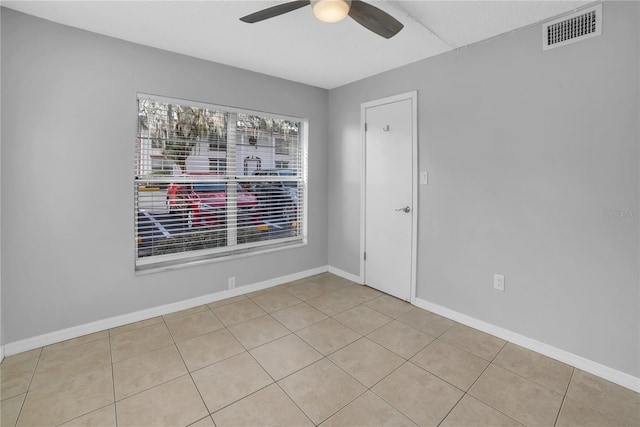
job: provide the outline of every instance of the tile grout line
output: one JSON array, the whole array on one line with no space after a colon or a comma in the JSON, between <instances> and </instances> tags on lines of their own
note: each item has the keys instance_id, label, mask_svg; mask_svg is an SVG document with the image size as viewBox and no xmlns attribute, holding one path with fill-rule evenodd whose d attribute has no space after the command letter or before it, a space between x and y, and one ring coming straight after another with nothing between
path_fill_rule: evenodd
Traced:
<instances>
[{"instance_id":1,"label":"tile grout line","mask_svg":"<svg viewBox=\"0 0 640 427\"><path fill-rule=\"evenodd\" d=\"M471 389L484 373L492 363L492 362L502 350L506 346L507 342L505 342L501 348L492 359L490 362L472 353L457 346L453 346L460 350L477 357L488 362L489 362L483 369L482 371L468 388L465 390L460 389L459 387L451 383L445 379L430 371L417 365L418 367L435 376L450 385L462 391L463 395L459 398L455 405L450 409L445 417L440 421L438 425L442 423L462 400L467 395L472 398L476 399L489 407L494 410L506 416L511 419L516 420L504 413L498 409L481 400L469 393ZM439 337L443 335L446 331L437 338L431 342L435 342ZM428 347L431 343L426 346ZM444 342L448 344L450 343Z\"/></svg>"},{"instance_id":2,"label":"tile grout line","mask_svg":"<svg viewBox=\"0 0 640 427\"><path fill-rule=\"evenodd\" d=\"M487 370L493 363L493 362L506 346L508 342L505 342L501 348L487 365L478 376L475 381L471 384L465 392L465 396L467 394L477 400L483 403L489 407L507 416L508 416L498 409L492 406L488 403L468 392L473 388L473 386L477 383ZM515 420L514 418L509 416L508 417Z\"/></svg>"},{"instance_id":3,"label":"tile grout line","mask_svg":"<svg viewBox=\"0 0 640 427\"><path fill-rule=\"evenodd\" d=\"M144 354L161 349L168 347L172 345L176 348L186 369L187 373L191 378L199 394L205 405L205 407L209 413L209 416L213 415L208 410L201 393L194 381L192 375L192 373L213 365L223 361L223 360L227 360L230 358L246 352L247 353L251 356L253 357L252 353L251 355L249 348L248 350L240 341L239 343L243 348L243 352L241 353L236 354L217 361L213 363L200 367L199 368L192 371L189 371L188 367L186 367L186 363L183 356L178 347L176 341L175 343L175 339L169 330L170 333L172 338L173 343L165 346L160 347L156 349L145 352L140 354ZM140 391L133 394L124 398L123 399L123 400L130 397L141 393L147 391L156 387L167 383L174 380L176 378L169 380ZM223 330L227 330L231 335L237 342L237 339L228 328L229 327L224 326L224 322L220 322L223 324L223 327L214 331L210 331L215 332ZM237 403L238 401L243 399L255 393L255 392L253 392L246 396L233 402L228 405L226 405L222 408L218 409L220 410L234 403ZM254 348L257 348L263 345L265 345L278 339L280 338L275 338L277 339L271 340ZM190 338L183 341L187 341L190 339L196 338L207 334L210 333L210 332L207 332L207 333ZM290 331L289 335L293 334L293 333L290 329L283 325L282 325L284 328ZM268 313L264 313L266 314L260 316L258 317L263 317L267 315L271 315ZM169 329L164 318L163 319L164 323L165 321L165 326ZM260 389L261 390L274 383L272 383ZM274 377L271 377L274 382L277 382L272 378ZM126 358L128 359L124 359L122 360L127 360L131 358ZM254 319L250 319L246 321L249 321ZM245 322L241 322L237 324L244 323ZM140 355L136 355L135 357L139 356ZM258 391L260 390L256 390L256 393ZM193 314L197 314L199 313L195 313ZM266 373L270 375L268 372ZM273 319L276 320L277 322L277 319ZM204 311L206 310L201 310ZM184 316L187 317L189 316ZM138 328L141 329L143 328Z\"/></svg>"},{"instance_id":4,"label":"tile grout line","mask_svg":"<svg viewBox=\"0 0 640 427\"><path fill-rule=\"evenodd\" d=\"M122 336L136 332L139 332L145 329L149 329L157 326L163 323L165 327L169 333L172 340L173 342L173 337L168 327L165 322L163 318L163 322L159 322L154 324L145 326L128 331L124 333L113 336L113 338L117 338ZM152 350L151 350L140 353L135 356L133 356L127 357L118 361L113 363L119 363L123 361L137 356L143 354L148 353L149 351L154 351ZM169 345L169 344L158 347L159 348L165 347Z\"/></svg>"},{"instance_id":5,"label":"tile grout line","mask_svg":"<svg viewBox=\"0 0 640 427\"><path fill-rule=\"evenodd\" d=\"M165 326L168 330L172 340L172 343L158 347L148 351L143 352L134 356L123 359L117 362L112 362L112 372L114 384L114 405L116 408L116 426L117 424L117 403L153 389L157 387L168 383L177 379L191 374L184 361L184 359L168 327L165 322ZM186 373L177 377L166 380L144 389L137 391L136 392L126 396L119 400L116 400L115 393L115 376L113 370L113 365L127 361L137 357L157 351L165 349L172 346L175 348L185 367ZM158 322L157 324L147 326L135 329L129 332L135 331L160 324L162 322Z\"/></svg>"},{"instance_id":6,"label":"tile grout line","mask_svg":"<svg viewBox=\"0 0 640 427\"><path fill-rule=\"evenodd\" d=\"M208 415L207 416L211 418L211 413L203 397L201 392L196 383L192 375L192 373L189 369L171 331L166 323L166 321L163 316L163 321L171 336L173 343L172 345L174 346L177 352L190 379L193 386L198 394L205 409ZM182 376L178 377L162 383L165 384L178 378L181 378ZM199 420L196 420L189 425L193 424L207 417L205 416ZM209 306L205 304L206 307L215 315ZM162 384L159 384L146 390L149 390L156 387Z\"/></svg>"},{"instance_id":7,"label":"tile grout line","mask_svg":"<svg viewBox=\"0 0 640 427\"><path fill-rule=\"evenodd\" d=\"M309 416L298 404L290 395L284 390L277 380L275 383L278 388L279 388L289 401L293 403L298 410L309 420L312 425L317 426L317 425Z\"/></svg>"},{"instance_id":8,"label":"tile grout line","mask_svg":"<svg viewBox=\"0 0 640 427\"><path fill-rule=\"evenodd\" d=\"M192 314L175 319L176 321L184 318L204 312L208 309L220 323L223 327L180 341L183 342L206 335L213 332L226 330L241 346L244 350L266 373L273 382L257 390L242 397L218 410L228 407L276 383L279 388L296 407L310 420L312 424L316 424L284 390L280 384L260 363L250 351L269 344L277 340L288 336L293 335L315 350L318 351L315 347L311 345L294 331L286 326L272 315L273 314L299 304L304 303L322 313L326 318L306 326L298 331L299 332L313 325L330 318L358 335L357 339L346 344L326 355L320 352L321 358L295 371L280 379L281 381L324 359L342 371L359 384L363 385L365 390L357 396L342 406L318 424L326 421L360 398L369 391L384 401L404 416L410 419L407 415L373 391L373 388L383 381L407 363L409 363L463 392L462 396L460 397L438 424L440 424L445 420L467 395L471 398L483 401L468 392L475 386L491 365L497 368L503 369L507 372L535 385L539 386L546 390L562 396L562 400L560 406L556 415L554 425L558 423L563 409L567 400L567 395L575 376L577 367L569 365L572 369L571 374L563 393L559 392L498 364L496 361L510 343L506 340L473 382L465 391L444 379L424 368L414 363L411 359L428 347L441 337L454 326L459 322L454 322L435 338L412 326L397 320L414 309L424 310L419 307L412 306L412 309L396 317L392 317L378 311L366 305L370 302L382 297L384 293L361 302L355 301L345 295L341 295L357 304L331 315L329 315L306 301L302 300L288 290L294 286L278 287L278 289L291 295L299 300L296 304L290 305L271 312L267 312L249 296L244 298L250 300L266 313L256 318L268 315L278 324L286 330L290 332L283 337L279 337L268 341L250 349L240 342L230 330L228 326L220 319L213 309L207 304L203 304L204 308L200 311ZM331 359L330 356L340 351L363 338L366 338L401 358L405 361L383 377L369 388ZM394 351L389 349L384 345L378 343L368 338L369 335L393 323L394 321L421 333L429 338L432 338L430 342L423 346L418 351L408 358L398 354ZM334 317L350 310L361 306L366 307L390 319L389 321L368 332L363 335ZM124 359L118 363L135 357L165 348L171 345L177 350L182 362L208 413L208 417L213 418L212 414L208 409L202 395L193 378L192 373L221 362L242 353L239 353L198 368L191 372L187 366L183 355L178 347L178 344L164 316L159 316L163 323L171 338L172 343ZM16 425L22 416L26 404L27 398L33 391L31 387L36 376L37 371L43 359L44 347L41 347L31 377L16 419ZM115 377L115 363L113 357L112 344L112 340L116 335L112 335L111 329L107 329L109 342L109 352L112 380L114 413L115 417L115 425L118 426ZM174 378L125 397L125 399L149 390L176 379ZM441 341L453 346L464 352L475 356L475 354L460 347L456 344L441 340ZM488 407L506 416L510 419L517 420L485 402L482 403ZM73 418L74 420L96 411L106 408L108 405L90 411ZM333 293L340 293L344 288L337 290L331 290L310 300ZM66 350L93 342L89 341L90 342L73 345L67 349L58 350L53 353ZM265 292L253 296L254 299L270 292L270 290L265 290ZM155 324L141 328L137 328L126 332L131 332L142 329L149 328ZM312 281L298 283L296 286L306 283L317 283ZM237 323L240 324L256 319L255 318ZM234 303L220 305L219 307L229 306ZM204 420L206 416L193 422L198 422ZM486 335L497 338L490 334ZM67 422L71 420L66 420L62 422ZM487 360L481 357L479 359ZM594 409L587 405L589 408Z\"/></svg>"},{"instance_id":9,"label":"tile grout line","mask_svg":"<svg viewBox=\"0 0 640 427\"><path fill-rule=\"evenodd\" d=\"M418 421L415 420L407 414L404 413L401 409L397 407L382 396L378 394L375 390L372 389L376 386L375 385L368 391L370 391L376 396L382 400L401 414L412 422L417 425L420 425ZM396 371L402 366L403 366L410 361L407 360L406 362L401 365L384 378L386 378L394 372ZM381 379L376 385L381 382L383 381Z\"/></svg>"},{"instance_id":10,"label":"tile grout line","mask_svg":"<svg viewBox=\"0 0 640 427\"><path fill-rule=\"evenodd\" d=\"M571 376L570 377L564 392L564 396L568 396L568 392L577 368L571 366L572 368ZM570 366L569 364L568 366Z\"/></svg>"},{"instance_id":11,"label":"tile grout line","mask_svg":"<svg viewBox=\"0 0 640 427\"><path fill-rule=\"evenodd\" d=\"M393 321L388 323L382 327L375 330L366 335L367 338L397 355L403 358L405 358L404 356L391 349L388 348L369 337L373 333L389 325L394 322L397 322L404 326L405 326L418 332L431 340L428 343L420 347L419 350L405 360L409 360L414 357L419 353L423 351L427 347L437 339L409 325L404 324L396 319L393 319Z\"/></svg>"},{"instance_id":12,"label":"tile grout line","mask_svg":"<svg viewBox=\"0 0 640 427\"><path fill-rule=\"evenodd\" d=\"M479 380L485 372L493 363L498 356L506 347L509 342L505 340L505 342L500 349L491 360L474 381L467 389L463 391L464 393L460 399L447 415L448 416L464 397L468 395L471 398L475 399L484 404L488 407L502 414L510 419L522 424L522 423L499 409L492 406L486 402L482 401L477 397L469 393L471 389ZM456 346L457 348L470 354L474 354L471 353ZM444 421L445 417L442 421Z\"/></svg>"},{"instance_id":13,"label":"tile grout line","mask_svg":"<svg viewBox=\"0 0 640 427\"><path fill-rule=\"evenodd\" d=\"M343 369L343 368L338 365L329 358L330 355L334 354L344 348L365 337L365 336L352 329L345 325L337 319L333 319L333 316L329 316L328 314L321 311L321 310L319 311L328 316L327 318L331 318L360 336L359 338L352 342L351 342L329 354L325 355L305 340L297 335L295 332L283 325L286 329L290 331L293 335L304 342L312 348L323 356L322 358L308 365L303 367L296 371L291 373L277 381L267 372L275 382L285 394L310 420L316 426L320 424L333 416L339 412L354 401L356 400L369 390L369 388ZM340 408L335 412L331 414L326 418L322 420L317 424L309 418L308 414L303 410L299 406L286 392L279 383L279 382L301 371L306 368L323 360L325 359L334 366L341 370L343 372L358 383L362 385L366 389L353 399ZM364 303L360 303L355 306L349 308L344 311L357 307ZM254 356L254 360L262 367L262 366ZM253 354L248 351L251 355L253 358ZM306 327L312 326L311 324ZM300 302L305 302L304 300ZM286 307L282 309L289 308ZM268 314L271 315L271 313ZM314 323L320 323L316 322Z\"/></svg>"},{"instance_id":14,"label":"tile grout line","mask_svg":"<svg viewBox=\"0 0 640 427\"><path fill-rule=\"evenodd\" d=\"M107 331L109 342L109 351L110 365L112 377L112 389L113 397L114 411L116 406L115 387L114 362L113 358L112 345L111 337L112 339L112 334L110 329L105 330ZM31 375L30 381L25 394L25 398L23 402L19 413L16 422L19 418L21 414L23 408L26 401L26 395L30 392L31 384L35 376L36 371L41 359L43 351L43 348L41 348L37 360L36 365ZM159 349L169 347L167 346L172 345L177 349L177 344L173 335L173 334L168 326L167 322L164 316L160 316L163 324L164 324L170 335L173 343L166 346L159 347ZM186 369L186 364L182 355L178 349L178 352ZM159 385L164 384L169 381L167 381L149 388L142 391L146 391ZM86 342L88 343L83 343L71 346L71 348L90 343L91 342ZM140 355L147 353L158 350L158 349L154 349L146 352L141 353ZM205 305L207 307L201 311L208 309L212 312L214 311L211 308ZM226 329L223 322L219 322L224 326L220 329ZM283 327L291 332L286 326L282 325ZM144 328L137 328L131 331L142 329ZM274 320L278 323L277 319L275 319L271 316L273 320ZM117 410L116 412L116 425L117 423ZM78 416L81 417L87 414L82 414ZM218 318L216 314L214 312L214 317ZM57 351L63 351L68 349L62 349ZM187 367L187 373L191 374ZM248 349L244 348L246 352L249 352ZM129 358L123 359L124 360L131 359ZM138 355L131 357L137 357ZM133 394L139 394L140 392ZM148 327L153 326L152 324ZM95 411L93 410L88 413ZM187 315L183 317L188 317ZM194 313L194 315L196 314L198 313ZM66 420L66 422L70 420ZM270 313L265 313L268 314ZM193 382L193 377L192 380ZM131 396L126 396L129 397ZM102 408L97 408L100 409Z\"/></svg>"},{"instance_id":15,"label":"tile grout line","mask_svg":"<svg viewBox=\"0 0 640 427\"><path fill-rule=\"evenodd\" d=\"M109 353L111 365L112 382L113 396L114 415L115 423L116 427L118 426L118 416L116 402L116 394L115 375L113 355L112 351L111 334L111 330L109 330Z\"/></svg>"},{"instance_id":16,"label":"tile grout line","mask_svg":"<svg viewBox=\"0 0 640 427\"><path fill-rule=\"evenodd\" d=\"M354 401L356 400L369 390L369 388L343 369L329 358L330 355L334 354L344 348L365 337L366 336L362 335L355 331L360 337L354 341L326 355L322 353L316 348L299 336L293 331L290 332L304 342L323 356L322 358L282 378L280 381L308 367L325 359L346 374L351 378L366 388L361 394L360 394L323 420L316 424L312 419L311 422L316 426L321 424L339 412ZM280 385L278 382L276 382L290 400L292 400L301 411L309 418L309 417L286 392ZM343 325L351 330L348 326L343 324L337 320L323 312L324 314Z\"/></svg>"},{"instance_id":17,"label":"tile grout line","mask_svg":"<svg viewBox=\"0 0 640 427\"><path fill-rule=\"evenodd\" d=\"M540 383L517 372L513 371L507 367L501 365L493 362L493 360L488 364L503 370L524 380L538 386L543 388L548 391L561 396L566 397L566 391L563 393L561 393L553 389L546 385ZM567 390L573 377L573 373L576 368L570 365L566 365L572 367L572 373L570 378L567 384L566 390ZM510 342L507 342L508 345Z\"/></svg>"},{"instance_id":18,"label":"tile grout line","mask_svg":"<svg viewBox=\"0 0 640 427\"><path fill-rule=\"evenodd\" d=\"M437 426L440 426L447 418L460 403L465 396L467 396L467 392L463 392L462 396L460 396L460 397L456 402L449 410L442 419L438 422Z\"/></svg>"},{"instance_id":19,"label":"tile grout line","mask_svg":"<svg viewBox=\"0 0 640 427\"><path fill-rule=\"evenodd\" d=\"M481 402L496 411L502 414L519 423L524 425L524 423L517 419L512 416L505 413L501 410L482 400L480 398L469 393L468 392L480 379L487 369L492 365L516 376L526 381L538 386L542 387L547 390L556 394L560 395L561 394L547 387L508 369L494 363L499 354L503 351L510 342L505 340L505 342L500 350L496 354L478 377L465 393L467 395ZM557 419L560 413L558 412L555 423L557 423ZM563 399L562 404L564 401L564 394ZM562 406L561 403L560 410ZM573 377L573 371L572 374Z\"/></svg>"},{"instance_id":20,"label":"tile grout line","mask_svg":"<svg viewBox=\"0 0 640 427\"><path fill-rule=\"evenodd\" d=\"M111 355L111 348L110 331L108 330L109 336L106 338L109 342L109 358L110 362L109 366L111 370L112 385L113 397L113 402L108 404L101 407L95 408L85 413L78 414L78 415L72 418L64 420L61 423L57 424L59 426L77 419L107 407L113 404L114 406L114 413L115 411L115 383L113 369L113 361ZM64 379L59 380L45 386L40 387L42 388L47 387L57 383L62 382L70 378L77 376L82 375L82 374L73 374L69 376ZM86 372L94 371L102 368L93 368ZM86 343L80 344L78 346L92 343L96 341L91 341ZM115 413L116 417L114 418L116 422L116 427L117 427L117 413ZM70 349L77 346L73 346L68 348ZM61 350L59 351L64 351L69 349Z\"/></svg>"},{"instance_id":21,"label":"tile grout line","mask_svg":"<svg viewBox=\"0 0 640 427\"><path fill-rule=\"evenodd\" d=\"M226 406L229 406L242 400L251 395L272 385L276 385L282 392L307 418L313 425L317 425L310 418L308 414L290 397L278 382L298 372L315 363L319 362L322 358L293 372L277 381L267 370L255 357L249 350L245 350L253 359L273 381L272 383L232 403ZM291 330L287 328L291 333L284 336L295 335ZM262 347L260 346L255 348ZM222 410L223 408L218 409ZM267 345L267 343L263 345Z\"/></svg>"},{"instance_id":22,"label":"tile grout line","mask_svg":"<svg viewBox=\"0 0 640 427\"><path fill-rule=\"evenodd\" d=\"M294 335L297 336L291 329L287 327L275 318L271 313L267 312L258 304L250 297L246 297L249 299L261 309L266 313L257 317L240 322L230 325L231 326L244 323L259 318L267 316L271 317L275 321L289 332L289 333L281 337L276 338L268 341L256 347L249 349L241 342L238 339L224 322L220 321L231 335L241 345L244 350L243 353L238 353L240 354L247 353L273 381L269 384L249 394L222 407L214 412L217 412L238 402L274 384L276 384L287 397L287 398L293 402L304 415L308 418L308 416L291 398L282 388L269 372L260 363L250 351L258 348L290 335ZM232 357L239 355L237 354L215 362L206 366L199 368L198 370L204 369L205 367L214 365L224 360L228 360ZM192 376L191 377L193 382L201 397L202 398L200 391L195 383ZM286 309L292 306L288 306L278 310L274 311L274 312ZM268 292L257 295L255 297L263 295ZM296 371L298 372L306 367L306 366ZM305 301L300 301L294 305L304 302ZM213 413L210 412L210 416L213 417ZM288 375L287 376L293 375L295 372ZM205 407L209 410L205 402ZM189 375L193 374L189 371ZM281 379L287 378L285 376ZM314 424L313 421L309 420ZM192 372L196 372L196 370Z\"/></svg>"},{"instance_id":23,"label":"tile grout line","mask_svg":"<svg viewBox=\"0 0 640 427\"><path fill-rule=\"evenodd\" d=\"M389 402L372 389L403 366L409 363L413 364L420 369L423 369L410 361L410 358L408 359L388 349L380 344L376 343L387 350L400 357L405 361L395 368L370 387L368 387L360 382L360 381L334 362L328 357L332 354L334 354L347 346L353 344L351 343L345 346L326 356L325 357L336 366L356 381L361 384L367 389L361 394L335 413L330 416L332 416L356 400L369 391L379 398L385 402L405 417L413 422L417 423L410 417L390 402ZM366 334L357 339L359 340L366 337ZM389 322L381 327L381 328L387 325L392 322ZM428 346L428 344L424 347Z\"/></svg>"},{"instance_id":24,"label":"tile grout line","mask_svg":"<svg viewBox=\"0 0 640 427\"><path fill-rule=\"evenodd\" d=\"M35 376L36 371L38 366L40 362L40 358L42 355L43 347L41 347L34 369L28 384L27 389L24 394L25 395L19 410L15 421L14 426L17 426L25 406L27 399L28 396L31 391L31 385Z\"/></svg>"},{"instance_id":25,"label":"tile grout line","mask_svg":"<svg viewBox=\"0 0 640 427\"><path fill-rule=\"evenodd\" d=\"M173 342L170 345L172 345L177 348L178 354L179 354L187 372L187 373L190 377L194 386L198 392L198 393L201 398L209 417L213 416L212 415L205 403L201 393L194 381L192 375L192 373L186 366L186 363L182 354L179 350L177 343L173 334L170 329L164 316L161 316L162 320L170 335ZM237 342L237 339L229 329L227 325L223 322L221 320L213 310L213 309L206 304L204 304L207 308L207 309L213 313L215 317L219 320L222 326L222 328L216 329L218 330L208 332L204 334L198 335L194 337L190 337L189 339L191 339L199 337L208 334L208 333L217 331L222 330L227 330L231 335ZM273 379L268 372L266 373L272 378L273 382L266 386L259 389L254 392L247 395L238 400L233 402L228 405L225 406L225 407L237 402L238 401L243 399L277 382ZM290 331L290 334L293 333L290 329L283 325L269 313L267 312L266 312L262 315L257 317L263 317L266 315L268 315L279 324L281 324L286 330ZM238 343L244 348L243 352L244 352L248 353L252 358L253 356L250 352L245 346L245 345L240 342ZM160 384L157 384L152 387L148 388L143 391L147 391L160 385L165 384L168 382L173 380L174 379L167 381L166 381ZM210 366L214 364L223 361L221 360L220 360L212 364L208 365L197 369L197 370L192 371L195 372L198 370L203 369L207 366ZM276 340L271 340L268 342L260 345L265 345L271 342L272 342ZM157 350L158 349L154 349L147 352L141 353L142 354ZM225 360L237 355L232 355L234 356L229 356L228 358L222 359ZM159 347L161 348L165 348L169 346L169 345L166 346ZM139 392L134 394L134 395L144 392L142 391ZM201 312L199 312L191 314L194 315L199 313ZM204 309L200 311L206 311L206 309ZM114 386L114 394L115 392L115 384ZM185 316L181 318L188 317L190 316ZM143 328L138 328L134 330L141 329ZM249 321L254 319L250 319L246 321ZM243 323L245 322L240 322L237 324ZM194 421L198 423L199 420ZM288 307L284 307L283 309L287 308ZM222 407L218 410L223 409ZM132 396L126 396L128 397L126 398L130 397ZM114 398L114 403L115 401L115 396ZM204 417L202 419L206 418L208 417ZM149 325L152 326L154 325ZM238 353L241 354L243 353ZM306 412L305 415L306 417Z\"/></svg>"},{"instance_id":26,"label":"tile grout line","mask_svg":"<svg viewBox=\"0 0 640 427\"><path fill-rule=\"evenodd\" d=\"M570 378L565 389L565 390L561 404L556 415L556 418L554 422L555 427L558 423L559 419L566 401L567 397L568 390L572 380L575 373L575 367L573 367Z\"/></svg>"},{"instance_id":27,"label":"tile grout line","mask_svg":"<svg viewBox=\"0 0 640 427\"><path fill-rule=\"evenodd\" d=\"M450 342L446 340L441 340L441 342L445 343L465 352L477 357L490 363L494 362L493 361L506 345L509 341L503 340L501 341L505 341L498 351L495 356L494 356L489 360L472 352L468 350L463 348L454 342ZM480 332L493 338L498 338L492 335L487 334L474 328L468 327L459 323L454 321L455 322L434 339L434 341L440 339L444 335L452 328L457 325L461 325L474 330Z\"/></svg>"}]
</instances>

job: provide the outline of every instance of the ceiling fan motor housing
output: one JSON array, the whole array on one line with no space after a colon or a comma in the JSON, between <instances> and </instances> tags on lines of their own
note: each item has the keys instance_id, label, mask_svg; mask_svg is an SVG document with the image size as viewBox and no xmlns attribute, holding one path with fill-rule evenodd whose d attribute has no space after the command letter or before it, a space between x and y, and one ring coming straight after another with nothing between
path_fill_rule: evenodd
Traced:
<instances>
[{"instance_id":1,"label":"ceiling fan motor housing","mask_svg":"<svg viewBox=\"0 0 640 427\"><path fill-rule=\"evenodd\" d=\"M318 20L328 23L333 23L341 21L348 15L351 4L351 0L311 0L311 3L314 14Z\"/></svg>"}]
</instances>

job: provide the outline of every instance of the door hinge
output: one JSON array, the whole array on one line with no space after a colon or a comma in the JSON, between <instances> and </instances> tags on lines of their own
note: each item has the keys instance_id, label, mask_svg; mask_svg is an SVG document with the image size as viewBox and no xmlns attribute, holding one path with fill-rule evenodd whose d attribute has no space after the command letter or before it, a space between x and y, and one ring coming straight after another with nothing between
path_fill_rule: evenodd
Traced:
<instances>
[{"instance_id":1,"label":"door hinge","mask_svg":"<svg viewBox=\"0 0 640 427\"><path fill-rule=\"evenodd\" d=\"M368 128L367 123L365 123L364 126L364 131L367 132Z\"/></svg>"},{"instance_id":2,"label":"door hinge","mask_svg":"<svg viewBox=\"0 0 640 427\"><path fill-rule=\"evenodd\" d=\"M364 258L363 258L366 262L366 252L364 252Z\"/></svg>"}]
</instances>

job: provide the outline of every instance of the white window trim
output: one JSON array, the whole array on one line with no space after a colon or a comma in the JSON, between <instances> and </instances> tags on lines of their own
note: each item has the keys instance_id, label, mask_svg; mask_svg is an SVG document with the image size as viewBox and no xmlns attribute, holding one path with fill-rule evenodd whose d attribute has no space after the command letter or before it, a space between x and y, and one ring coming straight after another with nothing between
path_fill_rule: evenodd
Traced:
<instances>
[{"instance_id":1,"label":"white window trim","mask_svg":"<svg viewBox=\"0 0 640 427\"><path fill-rule=\"evenodd\" d=\"M135 99L145 98L164 103L186 105L200 108L219 109L229 113L259 115L267 116L276 119L300 122L302 126L299 135L301 147L301 183L303 190L302 210L301 227L301 235L292 237L213 248L139 258L134 256L134 266L136 274L146 274L183 268L209 263L220 262L302 247L308 245L308 201L309 197L308 182L308 151L309 119L300 117L222 105L156 95L138 92ZM242 176L241 181L270 181L269 177L262 177ZM297 178L280 177L282 181L298 181ZM134 184L133 195L133 201L137 196ZM156 179L165 181L161 176ZM153 181L154 177L150 177L149 181ZM226 161L229 165L229 156Z\"/></svg>"}]
</instances>

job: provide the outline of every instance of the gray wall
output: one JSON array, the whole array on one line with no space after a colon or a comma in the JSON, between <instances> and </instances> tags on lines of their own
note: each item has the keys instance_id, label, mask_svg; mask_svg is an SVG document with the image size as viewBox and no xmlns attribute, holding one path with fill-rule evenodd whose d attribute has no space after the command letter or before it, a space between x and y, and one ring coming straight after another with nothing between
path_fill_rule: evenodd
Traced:
<instances>
[{"instance_id":1,"label":"gray wall","mask_svg":"<svg viewBox=\"0 0 640 427\"><path fill-rule=\"evenodd\" d=\"M266 76L145 47L59 25L2 8L2 217L2 312L5 344L62 329L225 290L228 276L237 276L237 287L327 265L327 91ZM134 148L136 128L136 95L137 91L309 118L309 179L310 191L308 247L167 272L137 276L134 272L134 225L133 202Z\"/></svg>"},{"instance_id":2,"label":"gray wall","mask_svg":"<svg viewBox=\"0 0 640 427\"><path fill-rule=\"evenodd\" d=\"M418 297L633 375L640 376L639 217L639 4L635 2L604 2L603 36L542 52L540 25L489 42L450 52L330 91L329 206L329 265L359 275L361 143L359 128L361 102L418 89L419 143L419 168L429 172L429 186L419 186ZM492 289L493 272L506 275L506 290L503 294ZM608 216L607 210L624 216Z\"/></svg>"},{"instance_id":3,"label":"gray wall","mask_svg":"<svg viewBox=\"0 0 640 427\"><path fill-rule=\"evenodd\" d=\"M355 275L359 274L359 242L361 154L359 127L361 102L417 89L419 93L419 168L430 172L430 185L420 187L418 297L640 377L639 219L633 216L608 217L603 213L639 210L639 4L604 2L604 35L593 39L542 53L539 27L524 30L492 42L452 52L334 90L327 91L103 37L2 9L2 154L1 158L2 226L2 323L4 343L223 290L228 276L235 275L240 286L328 264ZM135 128L135 93L139 91L310 118L310 188L309 247L162 273L136 276L133 267L133 176ZM506 274L506 293L499 293L490 288L493 272Z\"/></svg>"}]
</instances>

